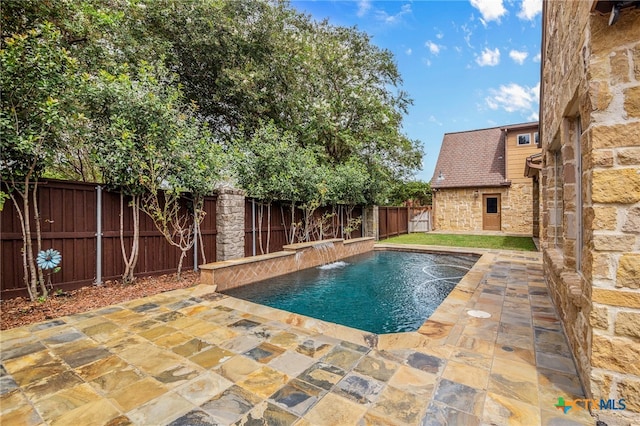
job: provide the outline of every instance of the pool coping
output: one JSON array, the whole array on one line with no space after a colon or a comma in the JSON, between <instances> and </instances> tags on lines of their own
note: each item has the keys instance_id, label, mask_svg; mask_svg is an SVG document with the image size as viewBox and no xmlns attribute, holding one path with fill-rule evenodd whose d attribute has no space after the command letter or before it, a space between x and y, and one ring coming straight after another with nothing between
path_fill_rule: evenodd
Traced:
<instances>
[{"instance_id":1,"label":"pool coping","mask_svg":"<svg viewBox=\"0 0 640 426\"><path fill-rule=\"evenodd\" d=\"M453 312L442 309L424 323L428 330L379 336L215 293L214 286L202 284L3 332L0 336L4 357L3 383L9 387L11 397L3 399L1 417L9 423L48 424L88 422L111 424L193 424L195 419L210 420L209 424L237 424L257 420L268 425L286 417L298 425L377 424L537 424L565 423L591 425L595 422L587 410L573 411L570 417L555 407L560 395L570 400L585 398L562 327L546 286L540 252L447 249L424 246L415 249L424 252L483 253L467 282L451 300ZM310 403L303 408L282 402L292 389L309 390ZM469 309L487 311L493 315L488 319L466 315ZM319 389L315 373L321 374L327 382ZM127 382L113 379L136 372ZM398 248L380 243L378 250ZM474 292L466 304L462 302L473 288ZM243 401L243 409L236 409L238 401ZM223 411L232 417L219 417ZM368 384L357 388L354 383Z\"/></svg>"},{"instance_id":2,"label":"pool coping","mask_svg":"<svg viewBox=\"0 0 640 426\"><path fill-rule=\"evenodd\" d=\"M391 349L412 349L438 346L448 343L447 339L457 320L464 312L467 304L480 284L484 275L485 268L494 261L499 251L486 249L448 247L444 246L433 246L375 243L373 251L403 251L427 253L474 255L481 256L434 312L417 331L382 334L378 334L271 307L236 298L223 294L224 298L220 303L225 306L254 314L272 320L280 321L293 326L378 350Z\"/></svg>"}]
</instances>

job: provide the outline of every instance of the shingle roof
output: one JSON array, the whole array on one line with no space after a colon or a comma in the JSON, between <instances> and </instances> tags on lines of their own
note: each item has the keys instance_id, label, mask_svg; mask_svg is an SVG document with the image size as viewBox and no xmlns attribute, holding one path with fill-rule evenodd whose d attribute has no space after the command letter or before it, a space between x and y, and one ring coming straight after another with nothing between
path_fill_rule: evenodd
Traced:
<instances>
[{"instance_id":1,"label":"shingle roof","mask_svg":"<svg viewBox=\"0 0 640 426\"><path fill-rule=\"evenodd\" d=\"M431 183L433 188L478 187L489 186L500 186L508 184L505 179L505 135L500 127L486 129L444 134L443 140L433 177Z\"/></svg>"}]
</instances>

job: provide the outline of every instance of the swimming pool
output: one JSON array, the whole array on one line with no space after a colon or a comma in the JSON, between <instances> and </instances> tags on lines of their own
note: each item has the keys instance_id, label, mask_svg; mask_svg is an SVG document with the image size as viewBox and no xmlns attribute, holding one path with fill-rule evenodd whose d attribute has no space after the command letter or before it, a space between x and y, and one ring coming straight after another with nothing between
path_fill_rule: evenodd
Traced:
<instances>
[{"instance_id":1,"label":"swimming pool","mask_svg":"<svg viewBox=\"0 0 640 426\"><path fill-rule=\"evenodd\" d=\"M435 310L478 259L480 256L419 253L391 251L373 251L319 267L308 269L224 291L226 295L378 334L416 331Z\"/></svg>"}]
</instances>

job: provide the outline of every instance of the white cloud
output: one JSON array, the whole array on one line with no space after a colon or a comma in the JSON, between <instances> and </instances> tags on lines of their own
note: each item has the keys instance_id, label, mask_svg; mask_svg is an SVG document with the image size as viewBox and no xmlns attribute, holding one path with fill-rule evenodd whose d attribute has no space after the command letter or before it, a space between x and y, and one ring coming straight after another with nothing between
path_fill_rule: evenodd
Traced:
<instances>
[{"instance_id":1,"label":"white cloud","mask_svg":"<svg viewBox=\"0 0 640 426\"><path fill-rule=\"evenodd\" d=\"M512 50L508 53L512 60L513 60L517 63L521 65L522 65L528 56L528 53L525 51Z\"/></svg>"},{"instance_id":2,"label":"white cloud","mask_svg":"<svg viewBox=\"0 0 640 426\"><path fill-rule=\"evenodd\" d=\"M444 124L438 120L437 119L435 116L431 115L428 120L429 122L434 123L440 126L441 126Z\"/></svg>"},{"instance_id":3,"label":"white cloud","mask_svg":"<svg viewBox=\"0 0 640 426\"><path fill-rule=\"evenodd\" d=\"M431 60L424 58L423 57L422 62L428 67L430 67L432 64Z\"/></svg>"},{"instance_id":4,"label":"white cloud","mask_svg":"<svg viewBox=\"0 0 640 426\"><path fill-rule=\"evenodd\" d=\"M367 14L371 7L371 3L370 0L361 0L358 3L357 17L362 17Z\"/></svg>"},{"instance_id":5,"label":"white cloud","mask_svg":"<svg viewBox=\"0 0 640 426\"><path fill-rule=\"evenodd\" d=\"M443 46L437 44L429 40L430 41L425 42L425 46L429 49L432 54L437 55L438 55L440 51Z\"/></svg>"},{"instance_id":6,"label":"white cloud","mask_svg":"<svg viewBox=\"0 0 640 426\"><path fill-rule=\"evenodd\" d=\"M541 54L540 52L538 53L531 59L535 62L540 62L541 60Z\"/></svg>"},{"instance_id":7,"label":"white cloud","mask_svg":"<svg viewBox=\"0 0 640 426\"><path fill-rule=\"evenodd\" d=\"M542 10L542 0L523 0L521 9L517 15L520 19L527 20L533 20Z\"/></svg>"},{"instance_id":8,"label":"white cloud","mask_svg":"<svg viewBox=\"0 0 640 426\"><path fill-rule=\"evenodd\" d=\"M442 32L439 32L436 34L436 38L439 39L443 39L444 35Z\"/></svg>"},{"instance_id":9,"label":"white cloud","mask_svg":"<svg viewBox=\"0 0 640 426\"><path fill-rule=\"evenodd\" d=\"M409 56L412 54L412 50L413 49L409 48L405 50L406 55L410 55Z\"/></svg>"},{"instance_id":10,"label":"white cloud","mask_svg":"<svg viewBox=\"0 0 640 426\"><path fill-rule=\"evenodd\" d=\"M495 110L502 109L507 112L520 112L528 115L528 119L533 121L537 120L539 101L540 84L539 82L533 87L521 86L515 83L511 83L507 85L502 85L497 89L489 89L490 96L485 99L487 105L490 109Z\"/></svg>"},{"instance_id":11,"label":"white cloud","mask_svg":"<svg viewBox=\"0 0 640 426\"><path fill-rule=\"evenodd\" d=\"M461 30L463 31L464 35L464 39L468 46L468 47L472 47L471 42L470 44L471 37L473 34L473 33L466 24L465 24L461 26Z\"/></svg>"},{"instance_id":12,"label":"white cloud","mask_svg":"<svg viewBox=\"0 0 640 426\"><path fill-rule=\"evenodd\" d=\"M412 13L411 4L404 4L399 12L394 15L389 15L386 11L382 10L376 10L376 19L383 21L388 24L395 24L401 21L403 16Z\"/></svg>"},{"instance_id":13,"label":"white cloud","mask_svg":"<svg viewBox=\"0 0 640 426\"><path fill-rule=\"evenodd\" d=\"M507 13L507 10L504 8L502 0L470 0L471 5L480 11L482 18L481 20L486 27L486 22L494 21L500 22L500 18Z\"/></svg>"},{"instance_id":14,"label":"white cloud","mask_svg":"<svg viewBox=\"0 0 640 426\"><path fill-rule=\"evenodd\" d=\"M500 58L500 52L498 48L492 50L487 47L483 51L480 55L476 57L476 63L481 66L495 66L499 64Z\"/></svg>"}]
</instances>

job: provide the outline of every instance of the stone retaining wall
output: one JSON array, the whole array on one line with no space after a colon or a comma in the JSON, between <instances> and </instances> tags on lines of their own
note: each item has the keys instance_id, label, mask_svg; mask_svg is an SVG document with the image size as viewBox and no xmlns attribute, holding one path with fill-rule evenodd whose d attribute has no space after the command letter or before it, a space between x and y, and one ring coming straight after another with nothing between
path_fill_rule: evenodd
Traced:
<instances>
[{"instance_id":1,"label":"stone retaining wall","mask_svg":"<svg viewBox=\"0 0 640 426\"><path fill-rule=\"evenodd\" d=\"M218 262L201 265L201 284L217 285L217 290L221 291L240 286L332 262L348 257L371 251L374 247L375 239L370 237L364 237L349 240L335 239L295 244L284 246L284 251L262 255Z\"/></svg>"}]
</instances>

